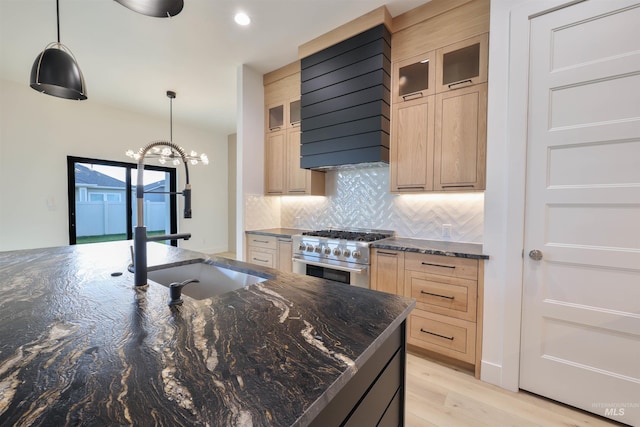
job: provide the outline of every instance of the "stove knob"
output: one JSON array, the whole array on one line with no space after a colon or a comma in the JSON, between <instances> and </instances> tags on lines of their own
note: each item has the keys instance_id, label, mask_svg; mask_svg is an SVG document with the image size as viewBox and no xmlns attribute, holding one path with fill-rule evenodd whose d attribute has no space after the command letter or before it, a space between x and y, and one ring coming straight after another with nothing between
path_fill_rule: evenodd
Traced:
<instances>
[{"instance_id":1,"label":"stove knob","mask_svg":"<svg viewBox=\"0 0 640 427\"><path fill-rule=\"evenodd\" d=\"M333 251L333 255L338 256L340 256L342 252L341 249L337 248L336 247Z\"/></svg>"},{"instance_id":2,"label":"stove knob","mask_svg":"<svg viewBox=\"0 0 640 427\"><path fill-rule=\"evenodd\" d=\"M325 246L323 250L323 252L326 256L327 255L331 254L331 248L327 246Z\"/></svg>"},{"instance_id":3,"label":"stove knob","mask_svg":"<svg viewBox=\"0 0 640 427\"><path fill-rule=\"evenodd\" d=\"M321 246L315 246L314 248L314 252L319 253L321 253L321 248L322 250Z\"/></svg>"},{"instance_id":4,"label":"stove knob","mask_svg":"<svg viewBox=\"0 0 640 427\"><path fill-rule=\"evenodd\" d=\"M299 246L298 250L300 251L304 251L306 249L306 245L301 243Z\"/></svg>"},{"instance_id":5,"label":"stove knob","mask_svg":"<svg viewBox=\"0 0 640 427\"><path fill-rule=\"evenodd\" d=\"M360 251L355 250L354 252L353 250L352 257L355 258L356 258L356 259L361 257L361 255Z\"/></svg>"},{"instance_id":6,"label":"stove knob","mask_svg":"<svg viewBox=\"0 0 640 427\"><path fill-rule=\"evenodd\" d=\"M343 250L343 254L346 258L347 257L351 256L351 251L349 249L345 249Z\"/></svg>"},{"instance_id":7,"label":"stove knob","mask_svg":"<svg viewBox=\"0 0 640 427\"><path fill-rule=\"evenodd\" d=\"M312 245L306 245L306 251L309 252L313 252L313 250L314 250Z\"/></svg>"}]
</instances>

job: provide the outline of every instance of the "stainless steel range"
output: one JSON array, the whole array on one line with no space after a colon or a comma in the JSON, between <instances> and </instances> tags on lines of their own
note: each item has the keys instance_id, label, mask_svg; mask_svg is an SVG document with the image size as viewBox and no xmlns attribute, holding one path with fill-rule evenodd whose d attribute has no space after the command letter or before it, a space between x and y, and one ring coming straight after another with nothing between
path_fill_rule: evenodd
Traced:
<instances>
[{"instance_id":1,"label":"stainless steel range","mask_svg":"<svg viewBox=\"0 0 640 427\"><path fill-rule=\"evenodd\" d=\"M293 271L296 273L325 278L361 287L369 288L370 262L370 244L375 241L394 236L395 232L388 230L352 229L344 230L326 229L328 230L312 231L292 236L293 244Z\"/></svg>"}]
</instances>

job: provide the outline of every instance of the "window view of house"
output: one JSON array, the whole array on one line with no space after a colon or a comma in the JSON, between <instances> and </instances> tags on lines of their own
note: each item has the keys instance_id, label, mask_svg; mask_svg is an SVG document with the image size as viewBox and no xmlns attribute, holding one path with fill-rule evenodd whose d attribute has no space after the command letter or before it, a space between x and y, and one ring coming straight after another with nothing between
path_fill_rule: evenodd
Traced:
<instances>
[{"instance_id":1,"label":"window view of house","mask_svg":"<svg viewBox=\"0 0 640 427\"><path fill-rule=\"evenodd\" d=\"M73 209L70 209L70 242L79 244L121 240L128 240L132 238L132 230L137 224L137 207L135 200L137 170L134 165L103 161L91 162L70 158L69 170L70 180L73 184ZM176 220L175 205L170 194L172 174L175 175L175 169L151 170L145 168L144 179L145 190L144 203L144 222L149 236L172 233Z\"/></svg>"}]
</instances>

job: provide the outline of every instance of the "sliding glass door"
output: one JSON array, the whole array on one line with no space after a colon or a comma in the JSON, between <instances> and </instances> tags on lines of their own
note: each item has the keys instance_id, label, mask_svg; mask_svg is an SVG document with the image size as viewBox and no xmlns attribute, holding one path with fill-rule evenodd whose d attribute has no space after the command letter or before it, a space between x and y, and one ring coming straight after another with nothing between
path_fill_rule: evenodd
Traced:
<instances>
[{"instance_id":1,"label":"sliding glass door","mask_svg":"<svg viewBox=\"0 0 640 427\"><path fill-rule=\"evenodd\" d=\"M137 173L137 164L75 157L68 156L67 160L68 168L69 216L69 244L77 244L132 239L137 220L137 207L135 201L135 185ZM146 165L144 175L145 194L144 199L144 221L148 235L161 235L177 232L176 196L168 193L176 192L176 171L172 168Z\"/></svg>"}]
</instances>

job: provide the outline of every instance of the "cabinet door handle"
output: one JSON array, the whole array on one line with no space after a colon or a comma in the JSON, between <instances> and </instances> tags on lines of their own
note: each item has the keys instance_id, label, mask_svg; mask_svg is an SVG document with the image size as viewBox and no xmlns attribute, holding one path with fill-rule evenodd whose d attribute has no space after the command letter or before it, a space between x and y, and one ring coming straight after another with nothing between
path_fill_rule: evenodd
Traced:
<instances>
[{"instance_id":1,"label":"cabinet door handle","mask_svg":"<svg viewBox=\"0 0 640 427\"><path fill-rule=\"evenodd\" d=\"M421 290L421 294L422 294L443 298L452 300L456 298L453 296L449 296L438 294L427 292L423 290Z\"/></svg>"},{"instance_id":2,"label":"cabinet door handle","mask_svg":"<svg viewBox=\"0 0 640 427\"><path fill-rule=\"evenodd\" d=\"M422 328L421 327L420 332L421 332L435 336L446 339L452 341L453 341L455 337L451 337L439 334L425 330Z\"/></svg>"},{"instance_id":3,"label":"cabinet door handle","mask_svg":"<svg viewBox=\"0 0 640 427\"><path fill-rule=\"evenodd\" d=\"M444 184L443 183L442 188L474 188L474 184Z\"/></svg>"},{"instance_id":4,"label":"cabinet door handle","mask_svg":"<svg viewBox=\"0 0 640 427\"><path fill-rule=\"evenodd\" d=\"M470 79L466 79L468 80L463 80L458 82L452 83L448 85L448 88L451 88L455 86L460 85L467 83L472 83L474 82Z\"/></svg>"},{"instance_id":5,"label":"cabinet door handle","mask_svg":"<svg viewBox=\"0 0 640 427\"><path fill-rule=\"evenodd\" d=\"M281 242L289 243L292 242L292 239L279 238L278 241Z\"/></svg>"},{"instance_id":6,"label":"cabinet door handle","mask_svg":"<svg viewBox=\"0 0 640 427\"><path fill-rule=\"evenodd\" d=\"M269 262L269 260L256 258L254 257L255 258L251 258L255 261L267 263Z\"/></svg>"},{"instance_id":7,"label":"cabinet door handle","mask_svg":"<svg viewBox=\"0 0 640 427\"><path fill-rule=\"evenodd\" d=\"M396 256L397 256L397 253L386 252L382 251L378 251L377 253L381 255Z\"/></svg>"},{"instance_id":8,"label":"cabinet door handle","mask_svg":"<svg viewBox=\"0 0 640 427\"><path fill-rule=\"evenodd\" d=\"M401 187L398 187L398 191L406 191L419 190L423 190L426 188L423 186L405 186Z\"/></svg>"},{"instance_id":9,"label":"cabinet door handle","mask_svg":"<svg viewBox=\"0 0 640 427\"><path fill-rule=\"evenodd\" d=\"M262 243L266 244L270 242L263 240L259 240L253 239L253 242L258 243Z\"/></svg>"},{"instance_id":10,"label":"cabinet door handle","mask_svg":"<svg viewBox=\"0 0 640 427\"><path fill-rule=\"evenodd\" d=\"M416 99L423 97L423 92L421 91L417 92L415 92L410 94L404 95L402 96L403 100L407 100Z\"/></svg>"},{"instance_id":11,"label":"cabinet door handle","mask_svg":"<svg viewBox=\"0 0 640 427\"><path fill-rule=\"evenodd\" d=\"M281 128L281 126L277 126L275 127L270 127L269 130L272 131L280 130Z\"/></svg>"},{"instance_id":12,"label":"cabinet door handle","mask_svg":"<svg viewBox=\"0 0 640 427\"><path fill-rule=\"evenodd\" d=\"M447 265L431 263L422 262L421 264L427 266L443 267L444 268L454 269L457 267L455 266Z\"/></svg>"}]
</instances>

